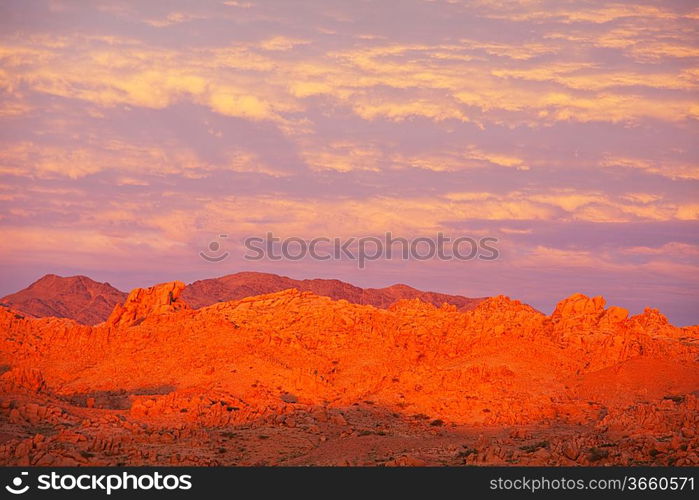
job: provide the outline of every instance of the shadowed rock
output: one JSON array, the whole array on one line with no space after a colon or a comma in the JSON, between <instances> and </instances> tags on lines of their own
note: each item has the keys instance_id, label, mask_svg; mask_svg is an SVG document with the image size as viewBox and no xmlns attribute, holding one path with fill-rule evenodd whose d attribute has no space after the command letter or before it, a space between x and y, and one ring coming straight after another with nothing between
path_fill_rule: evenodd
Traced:
<instances>
[{"instance_id":1,"label":"shadowed rock","mask_svg":"<svg viewBox=\"0 0 699 500\"><path fill-rule=\"evenodd\" d=\"M81 323L91 325L99 323L106 319L116 304L120 303L126 298L127 294L113 287L108 283L97 282L85 276L60 277L54 274L48 274L38 280L25 289L0 299L1 303L25 314L35 317L43 317L50 316L71 318Z\"/></svg>"},{"instance_id":2,"label":"shadowed rock","mask_svg":"<svg viewBox=\"0 0 699 500\"><path fill-rule=\"evenodd\" d=\"M215 303L241 299L245 297L277 292L287 289L296 289L300 291L308 291L337 300L343 299L352 303L387 308L399 300L416 298L439 307L444 303L448 303L463 311L473 309L485 298L471 298L455 295L421 291L406 285L398 284L383 288L368 288L364 289L336 279L311 279L297 280L275 274L252 272L241 272L221 277L197 281L187 286L181 296L194 308L201 308Z\"/></svg>"}]
</instances>

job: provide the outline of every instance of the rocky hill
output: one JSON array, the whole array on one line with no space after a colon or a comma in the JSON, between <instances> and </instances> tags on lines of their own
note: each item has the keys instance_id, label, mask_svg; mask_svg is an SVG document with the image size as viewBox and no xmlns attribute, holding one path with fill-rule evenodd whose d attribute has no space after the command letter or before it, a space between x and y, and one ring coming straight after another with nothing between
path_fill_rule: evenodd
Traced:
<instances>
[{"instance_id":1,"label":"rocky hill","mask_svg":"<svg viewBox=\"0 0 699 500\"><path fill-rule=\"evenodd\" d=\"M317 295L325 296L338 300L343 299L355 304L370 305L385 308L399 300L416 298L440 307L444 302L454 305L461 310L472 309L485 298L469 298L461 296L422 291L402 284L398 284L383 288L368 288L364 289L336 279L311 279L297 280L273 274L256 272L241 272L221 277L197 281L187 286L183 292L183 298L194 308L204 307L214 303L241 299L245 297L277 292L292 288L301 291L310 291Z\"/></svg>"},{"instance_id":2,"label":"rocky hill","mask_svg":"<svg viewBox=\"0 0 699 500\"><path fill-rule=\"evenodd\" d=\"M127 294L113 287L108 283L97 282L85 276L62 277L54 274L47 274L21 291L6 296L0 299L1 304L19 311L26 315L37 317L47 317L70 318L84 324L95 324L105 320L116 304L120 303L125 299Z\"/></svg>"},{"instance_id":3,"label":"rocky hill","mask_svg":"<svg viewBox=\"0 0 699 500\"><path fill-rule=\"evenodd\" d=\"M132 292L105 323L92 327L57 318L28 318L7 309L0 310L0 420L5 422L0 437L0 465L167 465L463 465L467 464L578 465L698 465L699 377L697 328L674 328L660 312L651 309L632 317L620 307L607 307L603 298L575 295L560 302L550 317L506 296L492 297L465 313L453 305L436 306L417 299L401 300L384 309L295 290L252 296L195 309L186 304L183 284L175 282Z\"/></svg>"},{"instance_id":4,"label":"rocky hill","mask_svg":"<svg viewBox=\"0 0 699 500\"><path fill-rule=\"evenodd\" d=\"M438 306L445 302L456 306L461 310L470 310L484 299L421 291L408 286L400 284L378 289L371 288L363 289L338 280L322 279L297 280L268 273L242 272L221 277L197 281L184 287L182 296L192 308L199 308L219 302L235 300L250 296L277 292L293 288L303 291L309 291L338 300L343 299L356 304L367 304L384 308L401 299L417 298ZM106 321L115 306L123 302L127 294L106 283L100 283L84 276L62 277L49 273L25 289L0 299L1 304L33 317L48 317L71 318L82 324L94 325Z\"/></svg>"}]
</instances>

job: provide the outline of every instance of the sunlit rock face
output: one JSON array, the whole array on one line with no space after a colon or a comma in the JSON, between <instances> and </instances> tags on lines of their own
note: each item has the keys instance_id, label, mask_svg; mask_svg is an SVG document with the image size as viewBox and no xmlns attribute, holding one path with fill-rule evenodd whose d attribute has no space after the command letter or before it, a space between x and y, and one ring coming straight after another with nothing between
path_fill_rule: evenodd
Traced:
<instances>
[{"instance_id":1,"label":"sunlit rock face","mask_svg":"<svg viewBox=\"0 0 699 500\"><path fill-rule=\"evenodd\" d=\"M145 289L135 289L128 296L123 305L117 305L107 320L107 325L115 327L126 327L138 324L150 316L156 316L190 308L180 297L182 291L185 287L184 283L177 281L168 283L161 284Z\"/></svg>"},{"instance_id":2,"label":"sunlit rock face","mask_svg":"<svg viewBox=\"0 0 699 500\"><path fill-rule=\"evenodd\" d=\"M416 299L403 299L384 309L292 289L191 309L182 298L183 283L175 281L132 291L103 324L92 327L61 318L30 318L5 307L0 312L1 417L7 422L0 447L0 463L7 465L145 464L390 465L403 466L485 464L570 465L651 464L696 465L699 378L697 328L675 328L653 309L630 318L626 310L613 306L606 308L604 299L576 294L562 301L550 317L508 296L492 297L465 313L452 304L438 306Z\"/></svg>"}]
</instances>

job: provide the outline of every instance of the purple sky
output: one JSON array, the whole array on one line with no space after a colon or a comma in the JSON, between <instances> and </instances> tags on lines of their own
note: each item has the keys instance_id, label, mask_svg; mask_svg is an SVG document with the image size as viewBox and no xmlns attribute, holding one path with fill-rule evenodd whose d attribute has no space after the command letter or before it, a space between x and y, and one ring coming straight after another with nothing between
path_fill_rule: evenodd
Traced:
<instances>
[{"instance_id":1,"label":"purple sky","mask_svg":"<svg viewBox=\"0 0 699 500\"><path fill-rule=\"evenodd\" d=\"M699 174L697 124L699 116L699 9L694 1L622 2L539 0L499 1L414 0L388 1L129 1L2 1L0 13L0 296L23 287L45 273L84 274L125 290L175 278L187 281L245 270L260 270L296 277L333 277L368 287L403 282L419 288L473 296L507 294L549 313L557 301L575 292L605 296L608 302L639 312L646 306L659 307L675 324L699 324ZM444 234L498 237L501 256L497 262L376 261L360 271L354 262L250 262L242 259L241 239L267 233L305 238L383 235L386 231L408 238ZM220 232L230 235L223 246L232 256L215 265L197 256Z\"/></svg>"}]
</instances>

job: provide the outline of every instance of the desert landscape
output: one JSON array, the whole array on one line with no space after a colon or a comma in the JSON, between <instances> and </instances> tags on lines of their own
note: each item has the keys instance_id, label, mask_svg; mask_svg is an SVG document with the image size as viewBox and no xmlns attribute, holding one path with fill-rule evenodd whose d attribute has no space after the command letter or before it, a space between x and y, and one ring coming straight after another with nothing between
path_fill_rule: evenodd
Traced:
<instances>
[{"instance_id":1,"label":"desert landscape","mask_svg":"<svg viewBox=\"0 0 699 500\"><path fill-rule=\"evenodd\" d=\"M338 492L351 496L400 497L399 489L429 499L457 492L468 495L572 492L695 492L699 468L699 1L501 0L97 0L2 0L0 9L0 492L76 496L163 494L154 475L178 475L172 495L205 498L250 491L267 498L266 485L279 486L281 495ZM115 476L120 488L100 487L102 477ZM386 496L372 486L378 475L386 484Z\"/></svg>"},{"instance_id":2,"label":"desert landscape","mask_svg":"<svg viewBox=\"0 0 699 500\"><path fill-rule=\"evenodd\" d=\"M403 285L365 290L337 280L295 280L271 274L247 272L186 284L175 281L126 293L83 276L65 278L49 274L21 292L3 298L0 319L0 464L7 466L152 465L302 466L633 465L699 465L699 326L676 328L655 308L631 317L625 309L607 304L603 298L576 294L560 301L550 316L505 296L470 298L423 292Z\"/></svg>"}]
</instances>

